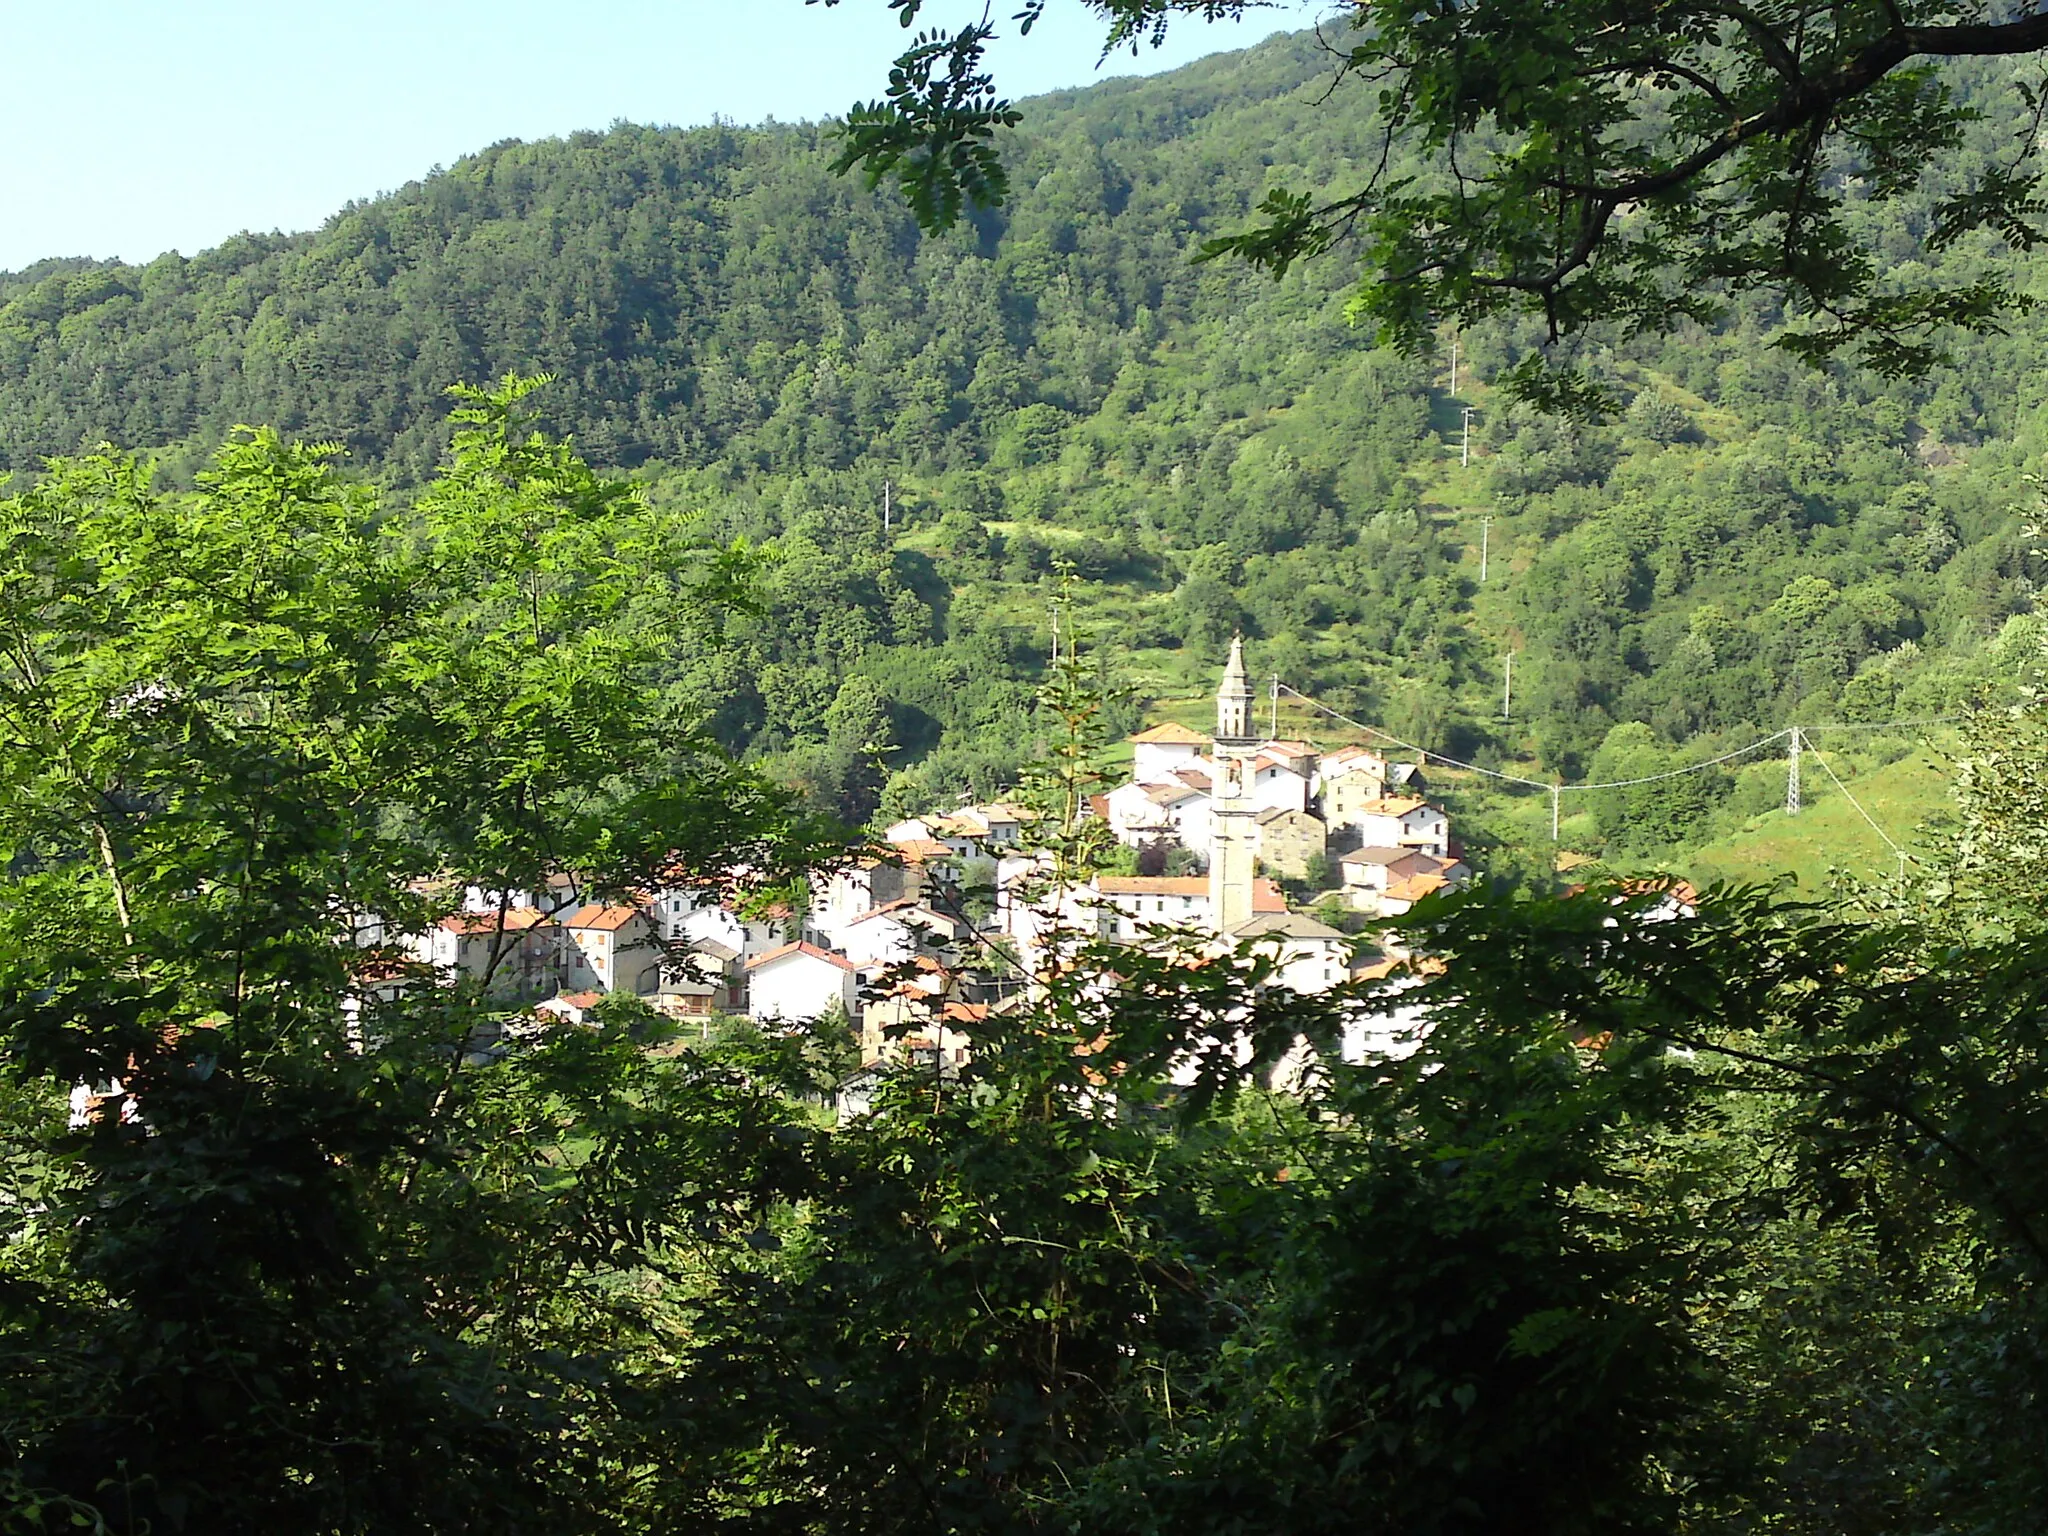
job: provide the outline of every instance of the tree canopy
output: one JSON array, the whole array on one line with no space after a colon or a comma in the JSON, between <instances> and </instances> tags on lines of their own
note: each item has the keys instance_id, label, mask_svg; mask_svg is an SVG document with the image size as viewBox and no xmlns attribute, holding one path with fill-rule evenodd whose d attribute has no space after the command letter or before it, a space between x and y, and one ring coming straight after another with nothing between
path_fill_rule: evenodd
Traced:
<instances>
[{"instance_id":1,"label":"tree canopy","mask_svg":"<svg viewBox=\"0 0 2048 1536\"><path fill-rule=\"evenodd\" d=\"M2048 47L2048 19L1936 3L1632 4L1603 0L1557 5L1511 0L1435 8L1362 0L1338 7L1328 22L1331 88L1374 92L1384 134L1380 153L1330 187L1273 189L1261 204L1264 224L1211 241L1207 254L1234 254L1275 272L1341 244L1356 244L1363 271L1351 308L1385 340L1415 351L1436 323L1535 311L1553 340L1599 326L1652 331L1723 315L1731 297L1760 288L1778 296L1798 323L1780 343L1812 362L1849 349L1882 373L1922 372L1936 360L1941 329L1992 330L2033 298L2007 273L1947 284L1897 280L1853 216L1857 204L1892 202L1922 187L1930 159L1958 148L1974 110L1960 102L1941 66L1950 60L2036 54ZM922 31L892 72L887 98L849 112L840 166L898 179L925 228L948 228L967 206L1000 202L1008 187L992 138L1019 118L983 65L996 26L987 19L951 33ZM1926 237L1937 251L1984 230L2023 252L2042 239L2035 164L2043 96L2017 76L2012 85L2032 120L1995 161L1933 204ZM1105 51L1159 40L1170 23L1236 17L1260 9L1257 0L1085 0L1107 23ZM1582 405L1590 400L1580 376L1532 361L1517 381L1526 397ZM920 0L889 0L907 28L921 13ZM1027 34L1046 2L1032 0L1015 18Z\"/></svg>"}]
</instances>

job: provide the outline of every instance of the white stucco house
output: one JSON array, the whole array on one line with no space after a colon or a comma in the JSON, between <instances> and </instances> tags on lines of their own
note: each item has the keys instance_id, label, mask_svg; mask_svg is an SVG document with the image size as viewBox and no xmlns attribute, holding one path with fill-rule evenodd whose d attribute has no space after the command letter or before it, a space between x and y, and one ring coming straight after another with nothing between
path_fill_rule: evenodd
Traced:
<instances>
[{"instance_id":1,"label":"white stucco house","mask_svg":"<svg viewBox=\"0 0 2048 1536\"><path fill-rule=\"evenodd\" d=\"M866 913L838 929L836 949L858 966L897 964L921 955L938 956L952 954L966 935L966 923L907 898Z\"/></svg>"},{"instance_id":2,"label":"white stucco house","mask_svg":"<svg viewBox=\"0 0 2048 1536\"><path fill-rule=\"evenodd\" d=\"M1283 911L1259 913L1224 937L1231 946L1250 940L1255 953L1271 958L1278 967L1271 983L1310 997L1326 992L1348 981L1355 942L1340 931L1303 914Z\"/></svg>"},{"instance_id":3,"label":"white stucco house","mask_svg":"<svg viewBox=\"0 0 2048 1536\"><path fill-rule=\"evenodd\" d=\"M626 991L645 996L659 991L663 958L654 921L639 907L588 904L560 919L560 927L568 942L562 948L564 985L573 990Z\"/></svg>"},{"instance_id":4,"label":"white stucco house","mask_svg":"<svg viewBox=\"0 0 2048 1536\"><path fill-rule=\"evenodd\" d=\"M564 935L546 915L532 906L484 913L466 911L444 917L424 934L409 936L404 944L408 959L430 968L443 983L463 980L482 981L488 974L491 993L508 997L541 995L553 989Z\"/></svg>"},{"instance_id":5,"label":"white stucco house","mask_svg":"<svg viewBox=\"0 0 2048 1536\"><path fill-rule=\"evenodd\" d=\"M851 1019L858 1017L859 969L852 960L804 941L784 945L752 959L747 966L750 1016L759 1022L807 1022L821 1017L838 1007Z\"/></svg>"},{"instance_id":6,"label":"white stucco house","mask_svg":"<svg viewBox=\"0 0 2048 1536\"><path fill-rule=\"evenodd\" d=\"M1310 771L1304 767L1298 767L1286 760L1262 752L1254 761L1250 781L1252 800L1259 810L1282 809L1305 812L1310 799Z\"/></svg>"},{"instance_id":7,"label":"white stucco house","mask_svg":"<svg viewBox=\"0 0 2048 1536\"><path fill-rule=\"evenodd\" d=\"M1449 839L1448 819L1443 811L1418 798L1403 796L1387 796L1361 804L1348 818L1348 823L1366 846L1417 848L1441 858L1447 856Z\"/></svg>"},{"instance_id":8,"label":"white stucco house","mask_svg":"<svg viewBox=\"0 0 2048 1536\"><path fill-rule=\"evenodd\" d=\"M1186 726L1169 722L1138 733L1128 738L1133 750L1132 780L1138 783L1161 782L1182 767L1201 766L1212 743L1210 738Z\"/></svg>"}]
</instances>

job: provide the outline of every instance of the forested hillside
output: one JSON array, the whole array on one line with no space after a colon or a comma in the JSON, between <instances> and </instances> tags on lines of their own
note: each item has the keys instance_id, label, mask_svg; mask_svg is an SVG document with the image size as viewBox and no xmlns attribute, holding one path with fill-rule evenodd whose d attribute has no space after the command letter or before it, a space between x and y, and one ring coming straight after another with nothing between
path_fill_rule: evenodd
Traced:
<instances>
[{"instance_id":1,"label":"forested hillside","mask_svg":"<svg viewBox=\"0 0 2048 1536\"><path fill-rule=\"evenodd\" d=\"M832 175L821 128L616 129L537 144L504 143L301 236L250 236L141 267L57 260L0 279L0 465L25 481L49 458L100 442L159 449L174 484L241 420L344 444L358 470L403 493L442 453L447 384L538 368L558 375L545 409L597 463L632 469L657 507L772 546L766 607L733 623L737 645L674 683L726 739L852 818L1004 781L1029 747L1016 726L1046 647L1050 588L1063 561L1082 578L1078 616L1129 721L1199 691L1233 628L1254 637L1254 667L1427 746L1548 778L1657 772L1793 722L1938 714L2011 676L2040 568L2015 511L2044 423L2029 360L2048 323L1961 345L1954 366L1907 384L1811 371L1771 345L1779 316L1751 296L1718 328L1643 343L1612 335L1589 348L1593 370L1631 404L1610 422L1578 425L1495 405L1485 385L1535 339L1504 330L1461 336L1458 367L1381 352L1344 323L1341 255L1270 280L1194 258L1203 238L1238 227L1272 184L1343 186L1378 149L1367 91L1322 92L1328 57L1298 36L1148 80L1118 81L1034 102L1011 147L1013 205L947 238L922 239L898 204ZM1594 804L1571 832L1581 848L1652 857L1721 832L1775 796L1767 766L1690 780L1685 794ZM2023 105L1988 69L1964 80L1984 113L1971 148L1929 175L1957 180L1997 149ZM1912 216L1878 232L1892 259L1963 273L2016 258L1986 239L1930 254ZM1516 652L1513 708L1501 719L1501 655ZM1476 406L1469 467L1459 465L1460 406ZM1490 516L1489 582L1478 585L1481 519Z\"/></svg>"}]
</instances>

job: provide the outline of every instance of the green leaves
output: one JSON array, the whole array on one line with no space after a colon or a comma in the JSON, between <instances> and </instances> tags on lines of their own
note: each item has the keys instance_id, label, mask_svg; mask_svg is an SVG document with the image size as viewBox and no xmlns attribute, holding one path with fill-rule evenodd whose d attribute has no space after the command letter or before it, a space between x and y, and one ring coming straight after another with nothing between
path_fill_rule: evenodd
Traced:
<instances>
[{"instance_id":1,"label":"green leaves","mask_svg":"<svg viewBox=\"0 0 2048 1536\"><path fill-rule=\"evenodd\" d=\"M1886 295L1850 204L1908 196L1931 157L1955 148L1969 119L1926 59L2035 52L2048 45L2048 28L2035 18L1956 26L1947 12L1879 1L1755 10L1704 2L1621 16L1597 0L1538 5L1508 0L1442 10L1359 0L1341 9L1356 41L1340 55L1333 90L1352 77L1377 89L1385 144L1360 186L1323 193L1269 192L1253 229L1205 242L1203 258L1233 255L1276 274L1353 238L1362 245L1353 319L1374 324L1379 340L1421 350L1431 323L1534 313L1553 340L1600 325L1656 331L1711 315L1726 295L1760 287L1783 295L1789 309L1833 322L1786 343L1810 364L1853 351L1886 376L1924 373L1941 355L1931 338L1947 327L1988 330L2022 298L2002 283ZM984 23L953 36L923 35L891 73L890 102L850 113L838 169L864 168L871 184L894 171L925 229L950 228L963 202L999 201L1006 187L986 135L1015 118L978 67L991 29ZM1937 249L1973 230L1989 230L2022 251L2035 243L2037 134L2025 134L2013 157L1943 204L1936 225ZM1250 0L1095 0L1112 46L1159 34L1180 13L1213 20L1253 10ZM1575 411L1590 403L1554 388L1525 397ZM1401 154L1427 156L1427 175L1388 173ZM2021 85L2038 127L2039 102Z\"/></svg>"},{"instance_id":2,"label":"green leaves","mask_svg":"<svg viewBox=\"0 0 2048 1536\"><path fill-rule=\"evenodd\" d=\"M893 175L920 225L933 232L952 228L965 207L985 208L999 204L1008 193L1008 179L992 141L997 129L1015 126L1022 114L992 91L992 78L980 67L992 29L984 24L951 33L923 32L892 66L885 100L852 107L839 133L844 145L833 166L837 175L860 166L870 188ZM914 18L917 6L901 6L905 26Z\"/></svg>"},{"instance_id":3,"label":"green leaves","mask_svg":"<svg viewBox=\"0 0 2048 1536\"><path fill-rule=\"evenodd\" d=\"M52 1362L51 1386L8 1400L20 1465L121 1530L242 1527L261 1516L312 1529L365 1528L401 1518L421 1529L550 1524L591 1477L602 1432L561 1439L614 1336L575 1278L596 1261L575 1195L593 1158L607 1165L648 1128L623 1099L640 1061L630 1046L543 1052L524 1078L487 1068L501 1015L491 973L446 983L392 964L404 935L428 928L466 885L504 893L562 875L589 892L642 891L679 874L727 883L741 861L768 879L813 856L816 829L767 786L710 750L689 716L653 701L653 681L743 587L751 557L704 543L517 418L536 381L516 378L466 396L453 462L406 517L336 473L332 451L249 430L222 449L189 497L159 495L136 464L108 452L57 466L0 520L0 826L11 877L0 889L0 1023L15 1079L60 1102L75 1082L114 1097L78 1131L10 1122L43 1185L35 1221L15 1221L7 1255L34 1282L0 1332L0 1349ZM638 1254L651 1242L644 1213L606 1251ZM398 994L371 1002L365 972Z\"/></svg>"}]
</instances>

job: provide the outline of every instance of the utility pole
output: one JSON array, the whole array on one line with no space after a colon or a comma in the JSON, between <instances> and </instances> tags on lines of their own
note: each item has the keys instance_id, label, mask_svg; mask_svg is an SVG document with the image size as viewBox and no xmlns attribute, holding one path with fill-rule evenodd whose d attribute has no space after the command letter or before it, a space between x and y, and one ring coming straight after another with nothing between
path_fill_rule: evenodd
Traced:
<instances>
[{"instance_id":1,"label":"utility pole","mask_svg":"<svg viewBox=\"0 0 2048 1536\"><path fill-rule=\"evenodd\" d=\"M886 478L883 487L884 495L883 499L884 527L885 533L890 531L892 524L892 483Z\"/></svg>"},{"instance_id":2,"label":"utility pole","mask_svg":"<svg viewBox=\"0 0 2048 1536\"><path fill-rule=\"evenodd\" d=\"M1514 652L1510 651L1505 657L1502 718L1506 720L1510 718L1512 678L1512 660Z\"/></svg>"},{"instance_id":3,"label":"utility pole","mask_svg":"<svg viewBox=\"0 0 2048 1536\"><path fill-rule=\"evenodd\" d=\"M1795 726L1791 728L1785 810L1788 816L1799 815L1801 810L1801 729Z\"/></svg>"},{"instance_id":4,"label":"utility pole","mask_svg":"<svg viewBox=\"0 0 2048 1536\"><path fill-rule=\"evenodd\" d=\"M1561 788L1557 785L1553 785L1550 792L1551 802L1551 815L1552 837L1553 843L1559 842L1560 830L1560 808Z\"/></svg>"},{"instance_id":5,"label":"utility pole","mask_svg":"<svg viewBox=\"0 0 2048 1536\"><path fill-rule=\"evenodd\" d=\"M1281 685L1277 674L1272 674L1270 681L1270 721L1269 740L1278 740L1277 711Z\"/></svg>"},{"instance_id":6,"label":"utility pole","mask_svg":"<svg viewBox=\"0 0 2048 1536\"><path fill-rule=\"evenodd\" d=\"M1490 534L1491 516L1485 516L1482 522L1481 568L1479 575L1479 584L1483 586L1487 580Z\"/></svg>"},{"instance_id":7,"label":"utility pole","mask_svg":"<svg viewBox=\"0 0 2048 1536\"><path fill-rule=\"evenodd\" d=\"M1470 418L1479 411L1477 407L1466 406L1461 408L1461 467L1468 467L1470 460L1470 447L1469 436Z\"/></svg>"}]
</instances>

